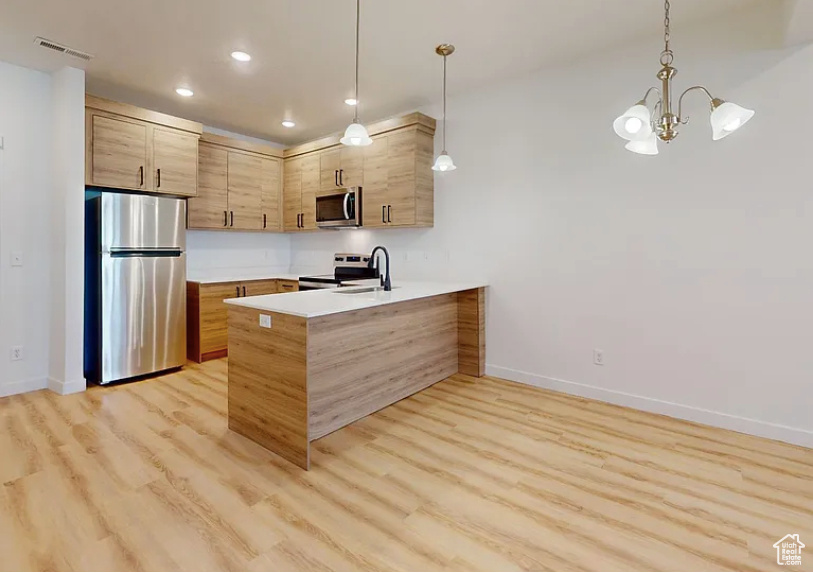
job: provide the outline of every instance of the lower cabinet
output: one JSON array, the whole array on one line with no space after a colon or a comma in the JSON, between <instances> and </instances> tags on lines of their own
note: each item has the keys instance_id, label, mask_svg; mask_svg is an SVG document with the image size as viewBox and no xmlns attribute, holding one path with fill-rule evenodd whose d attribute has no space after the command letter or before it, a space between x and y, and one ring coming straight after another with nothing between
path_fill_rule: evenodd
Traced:
<instances>
[{"instance_id":1,"label":"lower cabinet","mask_svg":"<svg viewBox=\"0 0 813 573\"><path fill-rule=\"evenodd\" d=\"M214 283L187 282L187 359L198 363L227 356L228 350L227 305L223 302L225 299L290 292L298 290L298 285L296 281L269 279L246 281Z\"/></svg>"}]
</instances>

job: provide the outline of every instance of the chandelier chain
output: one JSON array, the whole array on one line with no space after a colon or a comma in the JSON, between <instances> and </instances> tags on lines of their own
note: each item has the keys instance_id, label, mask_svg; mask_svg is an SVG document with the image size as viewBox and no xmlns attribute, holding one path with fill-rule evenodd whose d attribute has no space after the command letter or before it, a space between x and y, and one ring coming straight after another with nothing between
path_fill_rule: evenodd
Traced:
<instances>
[{"instance_id":1,"label":"chandelier chain","mask_svg":"<svg viewBox=\"0 0 813 573\"><path fill-rule=\"evenodd\" d=\"M671 28L670 11L671 5L670 0L665 0L664 7L665 11L664 26L664 49L661 55L660 61L663 66L670 66L672 63L674 58L670 43L671 39Z\"/></svg>"}]
</instances>

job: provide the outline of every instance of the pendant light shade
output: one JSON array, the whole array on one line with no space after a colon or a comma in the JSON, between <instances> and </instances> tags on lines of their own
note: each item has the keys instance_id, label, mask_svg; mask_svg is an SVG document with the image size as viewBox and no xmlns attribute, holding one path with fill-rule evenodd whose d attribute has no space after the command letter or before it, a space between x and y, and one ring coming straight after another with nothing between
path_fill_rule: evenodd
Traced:
<instances>
[{"instance_id":1,"label":"pendant light shade","mask_svg":"<svg viewBox=\"0 0 813 573\"><path fill-rule=\"evenodd\" d=\"M713 132L713 140L719 140L726 137L741 127L751 119L755 114L754 110L750 110L730 102L724 102L714 105L713 101L713 110L710 117L710 121Z\"/></svg>"},{"instance_id":2,"label":"pendant light shade","mask_svg":"<svg viewBox=\"0 0 813 573\"><path fill-rule=\"evenodd\" d=\"M435 171L442 171L440 172L452 171L458 168L454 164L452 159L449 155L444 152L444 153L438 156L432 168Z\"/></svg>"},{"instance_id":3,"label":"pendant light shade","mask_svg":"<svg viewBox=\"0 0 813 573\"><path fill-rule=\"evenodd\" d=\"M649 130L649 136L644 139L632 140L628 142L625 146L626 149L635 153L643 155L658 155L659 152L657 142L657 137L653 131Z\"/></svg>"},{"instance_id":4,"label":"pendant light shade","mask_svg":"<svg viewBox=\"0 0 813 573\"><path fill-rule=\"evenodd\" d=\"M652 132L650 121L650 112L644 104L640 102L630 108L613 122L613 127L617 135L629 141L647 139Z\"/></svg>"},{"instance_id":5,"label":"pendant light shade","mask_svg":"<svg viewBox=\"0 0 813 573\"><path fill-rule=\"evenodd\" d=\"M441 153L437 158L432 168L435 171L445 172L454 170L457 168L452 159L446 150L446 136L447 132L446 123L446 81L447 77L446 66L447 57L455 52L455 47L451 44L441 44L436 47L435 52L443 58L443 119L442 123L443 131L443 149Z\"/></svg>"},{"instance_id":6,"label":"pendant light shade","mask_svg":"<svg viewBox=\"0 0 813 573\"><path fill-rule=\"evenodd\" d=\"M359 99L358 89L359 67L359 46L360 24L360 0L356 0L356 30L355 61L355 92L354 101L355 101L353 122L349 125L340 141L343 145L355 147L370 146L373 142L366 129L359 121L358 112L359 107L358 103Z\"/></svg>"},{"instance_id":7,"label":"pendant light shade","mask_svg":"<svg viewBox=\"0 0 813 573\"><path fill-rule=\"evenodd\" d=\"M345 132L344 136L340 140L341 143L347 146L369 146L373 141L370 137L365 127L361 124L355 121L349 125Z\"/></svg>"}]
</instances>

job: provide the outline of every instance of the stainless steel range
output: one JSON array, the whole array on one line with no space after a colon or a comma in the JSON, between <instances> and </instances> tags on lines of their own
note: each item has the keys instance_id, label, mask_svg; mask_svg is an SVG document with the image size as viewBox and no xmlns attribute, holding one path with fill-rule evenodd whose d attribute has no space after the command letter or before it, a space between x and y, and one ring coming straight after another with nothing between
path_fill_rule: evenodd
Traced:
<instances>
[{"instance_id":1,"label":"stainless steel range","mask_svg":"<svg viewBox=\"0 0 813 573\"><path fill-rule=\"evenodd\" d=\"M380 271L377 267L369 268L370 254L335 253L334 258L334 275L304 276L299 278L299 290L335 289L352 284L356 286L377 286L380 282Z\"/></svg>"}]
</instances>

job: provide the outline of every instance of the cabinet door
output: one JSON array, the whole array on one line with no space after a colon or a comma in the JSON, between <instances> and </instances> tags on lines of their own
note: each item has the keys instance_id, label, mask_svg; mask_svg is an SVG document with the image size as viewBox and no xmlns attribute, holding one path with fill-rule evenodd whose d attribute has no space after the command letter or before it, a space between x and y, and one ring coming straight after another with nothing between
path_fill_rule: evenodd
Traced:
<instances>
[{"instance_id":1,"label":"cabinet door","mask_svg":"<svg viewBox=\"0 0 813 573\"><path fill-rule=\"evenodd\" d=\"M228 227L228 150L204 143L200 143L198 163L199 167L199 182L197 195L188 200L188 227L193 229L197 228L206 229L220 229Z\"/></svg>"},{"instance_id":2,"label":"cabinet door","mask_svg":"<svg viewBox=\"0 0 813 573\"><path fill-rule=\"evenodd\" d=\"M405 226L414 225L416 221L415 175L416 163L416 141L414 133L408 131L403 133L391 133L388 137L388 179L386 197L388 225L399 226Z\"/></svg>"},{"instance_id":3,"label":"cabinet door","mask_svg":"<svg viewBox=\"0 0 813 573\"><path fill-rule=\"evenodd\" d=\"M227 319L227 306L222 300L236 297L240 283L228 283L200 284L200 353L204 355L211 352L226 350L228 346Z\"/></svg>"},{"instance_id":4,"label":"cabinet door","mask_svg":"<svg viewBox=\"0 0 813 573\"><path fill-rule=\"evenodd\" d=\"M154 190L158 192L179 195L196 196L198 187L198 136L184 132L156 126L153 130L153 162Z\"/></svg>"},{"instance_id":5,"label":"cabinet door","mask_svg":"<svg viewBox=\"0 0 813 573\"><path fill-rule=\"evenodd\" d=\"M298 158L285 161L283 172L283 227L284 231L298 231L301 211L301 195L302 191L301 178L301 159Z\"/></svg>"},{"instance_id":6,"label":"cabinet door","mask_svg":"<svg viewBox=\"0 0 813 573\"><path fill-rule=\"evenodd\" d=\"M261 158L261 194L263 225L263 229L269 231L277 231L281 230L281 226L282 172L282 161L274 158Z\"/></svg>"},{"instance_id":7,"label":"cabinet door","mask_svg":"<svg viewBox=\"0 0 813 573\"><path fill-rule=\"evenodd\" d=\"M245 230L262 230L262 161L260 157L249 155L234 151L228 151L228 188L229 224L230 228Z\"/></svg>"},{"instance_id":8,"label":"cabinet door","mask_svg":"<svg viewBox=\"0 0 813 573\"><path fill-rule=\"evenodd\" d=\"M272 294L276 294L278 291L278 281L275 279L269 279L267 280L263 280L243 281L241 289L241 295L244 291L246 296L256 296Z\"/></svg>"},{"instance_id":9,"label":"cabinet door","mask_svg":"<svg viewBox=\"0 0 813 573\"><path fill-rule=\"evenodd\" d=\"M341 149L332 149L334 150L325 151L319 154L320 172L320 190L332 190L340 187L338 179L338 174L341 164Z\"/></svg>"},{"instance_id":10,"label":"cabinet door","mask_svg":"<svg viewBox=\"0 0 813 573\"><path fill-rule=\"evenodd\" d=\"M378 136L373 139L373 144L364 148L363 178L362 187L363 227L387 227L386 218L388 179L388 136Z\"/></svg>"},{"instance_id":11,"label":"cabinet door","mask_svg":"<svg viewBox=\"0 0 813 573\"><path fill-rule=\"evenodd\" d=\"M301 194L303 229L308 230L316 229L316 196L319 189L320 179L320 159L318 153L302 158Z\"/></svg>"},{"instance_id":12,"label":"cabinet door","mask_svg":"<svg viewBox=\"0 0 813 573\"><path fill-rule=\"evenodd\" d=\"M147 125L126 119L116 119L98 115L93 115L91 124L92 134L92 157L91 182L95 185L125 189L147 190Z\"/></svg>"},{"instance_id":13,"label":"cabinet door","mask_svg":"<svg viewBox=\"0 0 813 573\"><path fill-rule=\"evenodd\" d=\"M340 186L345 188L352 187L357 187L363 185L363 172L365 152L365 147L353 147L343 146L340 151L341 159L339 170L339 180Z\"/></svg>"}]
</instances>

